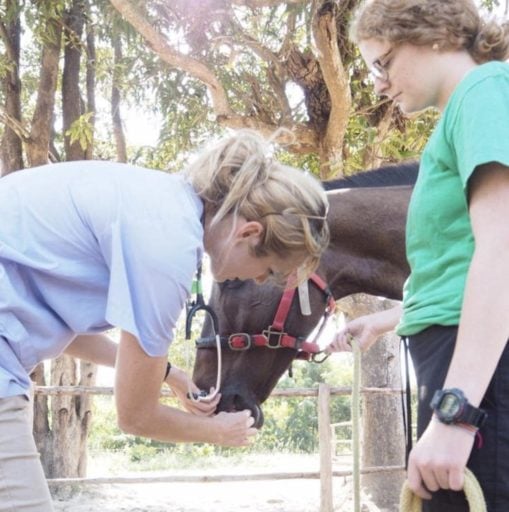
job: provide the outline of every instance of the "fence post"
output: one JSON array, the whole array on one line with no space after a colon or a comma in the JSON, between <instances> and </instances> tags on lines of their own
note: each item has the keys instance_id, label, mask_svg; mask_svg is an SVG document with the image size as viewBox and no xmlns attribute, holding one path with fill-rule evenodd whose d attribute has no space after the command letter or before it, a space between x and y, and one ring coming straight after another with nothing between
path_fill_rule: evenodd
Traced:
<instances>
[{"instance_id":1,"label":"fence post","mask_svg":"<svg viewBox=\"0 0 509 512\"><path fill-rule=\"evenodd\" d=\"M318 416L319 438L320 462L320 485L321 489L320 496L320 512L333 512L332 472L332 440L330 414L330 386L320 382L318 390Z\"/></svg>"}]
</instances>

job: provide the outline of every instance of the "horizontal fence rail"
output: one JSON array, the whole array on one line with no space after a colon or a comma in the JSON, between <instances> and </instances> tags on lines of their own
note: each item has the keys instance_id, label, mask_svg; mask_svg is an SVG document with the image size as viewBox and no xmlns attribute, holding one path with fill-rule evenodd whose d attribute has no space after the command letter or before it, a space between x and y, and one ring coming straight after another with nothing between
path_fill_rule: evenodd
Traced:
<instances>
[{"instance_id":1,"label":"horizontal fence rail","mask_svg":"<svg viewBox=\"0 0 509 512\"><path fill-rule=\"evenodd\" d=\"M126 477L109 477L55 478L47 480L49 484L60 485L84 484L89 485L116 484L155 483L194 483L247 481L270 480L305 479L320 479L320 471L308 471L300 472L295 472L260 473L232 474L200 475L171 475L142 477L138 476ZM361 474L366 474L401 471L404 470L404 466L387 466L385 467L377 467L365 468L361 470ZM345 477L352 476L352 470L333 470L332 475L335 477Z\"/></svg>"},{"instance_id":2,"label":"horizontal fence rail","mask_svg":"<svg viewBox=\"0 0 509 512\"><path fill-rule=\"evenodd\" d=\"M114 387L106 387L66 386L35 386L35 393L39 395L44 395L48 396L57 395L79 395L83 394L98 395L114 395ZM277 389L272 392L269 398L280 397L318 397L318 388L292 388L290 389ZM380 388L373 387L369 388L362 388L360 393L367 394L400 394L405 391L401 388ZM330 387L330 394L334 396L346 396L351 395L352 391L350 387ZM175 397L170 389L161 389L161 396Z\"/></svg>"}]
</instances>

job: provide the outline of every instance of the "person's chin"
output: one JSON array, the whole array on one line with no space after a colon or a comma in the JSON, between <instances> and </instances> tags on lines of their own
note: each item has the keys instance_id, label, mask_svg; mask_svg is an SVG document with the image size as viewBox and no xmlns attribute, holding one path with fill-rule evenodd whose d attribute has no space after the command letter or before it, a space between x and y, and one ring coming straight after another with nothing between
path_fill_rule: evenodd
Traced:
<instances>
[{"instance_id":1,"label":"person's chin","mask_svg":"<svg viewBox=\"0 0 509 512\"><path fill-rule=\"evenodd\" d=\"M226 279L227 278L223 275L212 270L211 272L213 280L219 283L224 282Z\"/></svg>"}]
</instances>

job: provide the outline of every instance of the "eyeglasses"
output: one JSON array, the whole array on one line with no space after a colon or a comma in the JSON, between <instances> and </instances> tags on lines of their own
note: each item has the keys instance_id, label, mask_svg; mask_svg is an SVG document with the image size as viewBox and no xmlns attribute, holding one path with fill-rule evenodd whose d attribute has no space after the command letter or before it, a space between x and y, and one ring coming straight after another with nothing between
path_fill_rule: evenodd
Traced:
<instances>
[{"instance_id":1,"label":"eyeglasses","mask_svg":"<svg viewBox=\"0 0 509 512\"><path fill-rule=\"evenodd\" d=\"M263 218L267 216L274 215L278 215L282 216L287 215L293 215L304 218L309 219L327 221L328 207L327 205L325 212L323 216L317 215L310 215L303 213L298 212L290 211L290 209L284 210L286 211L278 212L274 211L263 214L260 218Z\"/></svg>"},{"instance_id":2,"label":"eyeglasses","mask_svg":"<svg viewBox=\"0 0 509 512\"><path fill-rule=\"evenodd\" d=\"M370 74L375 78L385 82L389 81L389 71L392 60L393 55L394 47L391 47L388 51L378 58L373 62L370 70Z\"/></svg>"}]
</instances>

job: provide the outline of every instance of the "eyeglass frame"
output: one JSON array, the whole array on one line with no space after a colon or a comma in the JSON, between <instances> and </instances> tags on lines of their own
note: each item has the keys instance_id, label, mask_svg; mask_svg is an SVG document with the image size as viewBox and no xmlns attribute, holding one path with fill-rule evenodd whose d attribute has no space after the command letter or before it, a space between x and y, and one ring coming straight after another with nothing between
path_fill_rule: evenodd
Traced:
<instances>
[{"instance_id":1,"label":"eyeglass frame","mask_svg":"<svg viewBox=\"0 0 509 512\"><path fill-rule=\"evenodd\" d=\"M392 63L392 54L396 48L393 45L389 50L375 60L372 64L370 68L370 73L374 78L385 82L389 82L389 70Z\"/></svg>"}]
</instances>

